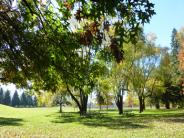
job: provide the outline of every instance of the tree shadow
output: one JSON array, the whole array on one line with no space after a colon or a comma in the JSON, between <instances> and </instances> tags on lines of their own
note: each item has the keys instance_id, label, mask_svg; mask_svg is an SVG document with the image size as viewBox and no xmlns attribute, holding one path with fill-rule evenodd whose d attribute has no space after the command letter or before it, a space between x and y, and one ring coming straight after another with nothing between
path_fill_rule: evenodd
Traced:
<instances>
[{"instance_id":1,"label":"tree shadow","mask_svg":"<svg viewBox=\"0 0 184 138\"><path fill-rule=\"evenodd\" d=\"M118 116L112 116L107 114L109 113L94 113L88 114L88 115L84 117L81 117L77 114L79 113L65 113L61 115L54 118L56 119L52 120L53 123L78 123L91 127L106 127L112 129L135 129L148 128L149 126L144 124L144 123L139 120L136 120L136 118L132 118L134 119L125 116L125 117L117 115Z\"/></svg>"},{"instance_id":2,"label":"tree shadow","mask_svg":"<svg viewBox=\"0 0 184 138\"><path fill-rule=\"evenodd\" d=\"M179 113L166 110L154 110L154 112L150 110L150 112L140 113L142 114L135 113L130 111L134 111L138 112L136 108L136 110L128 110L123 114L125 115L120 115L110 112L104 112L100 113L97 111L89 112L91 113L84 117L80 117L78 112L65 112L61 114L54 114L56 115L52 117L55 119L51 121L54 123L77 123L85 125L91 127L106 127L112 129L136 129L149 128L151 127L149 124L154 121L163 121L177 123L184 123L184 113Z\"/></svg>"},{"instance_id":3,"label":"tree shadow","mask_svg":"<svg viewBox=\"0 0 184 138\"><path fill-rule=\"evenodd\" d=\"M184 118L170 118L165 121L167 121L175 123L184 123Z\"/></svg>"},{"instance_id":4,"label":"tree shadow","mask_svg":"<svg viewBox=\"0 0 184 138\"><path fill-rule=\"evenodd\" d=\"M5 126L18 126L23 125L20 123L24 120L23 119L17 118L10 118L0 117L0 127Z\"/></svg>"}]
</instances>

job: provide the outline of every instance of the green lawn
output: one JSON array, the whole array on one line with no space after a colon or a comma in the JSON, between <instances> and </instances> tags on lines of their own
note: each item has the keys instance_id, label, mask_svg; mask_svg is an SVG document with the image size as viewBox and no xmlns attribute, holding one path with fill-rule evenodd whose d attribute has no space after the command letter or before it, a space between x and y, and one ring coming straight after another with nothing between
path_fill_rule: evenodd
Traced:
<instances>
[{"instance_id":1,"label":"green lawn","mask_svg":"<svg viewBox=\"0 0 184 138\"><path fill-rule=\"evenodd\" d=\"M0 105L0 138L13 138L18 137L41 138L55 138L59 137L68 138L116 138L178 138L184 138L184 110L148 110L140 115L137 110L132 110L134 111L127 110L126 115L120 116L117 113L117 111L104 112L100 114L96 111L91 112L91 114L86 117L79 117L78 113L74 112L74 108L68 109L70 108L65 109L63 114L58 113L58 108L14 108Z\"/></svg>"}]
</instances>

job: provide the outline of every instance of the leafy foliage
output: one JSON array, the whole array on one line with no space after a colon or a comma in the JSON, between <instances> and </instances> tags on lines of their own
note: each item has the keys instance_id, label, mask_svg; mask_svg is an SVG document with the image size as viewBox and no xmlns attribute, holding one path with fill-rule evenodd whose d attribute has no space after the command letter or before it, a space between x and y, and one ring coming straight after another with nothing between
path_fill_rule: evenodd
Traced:
<instances>
[{"instance_id":1,"label":"leafy foliage","mask_svg":"<svg viewBox=\"0 0 184 138\"><path fill-rule=\"evenodd\" d=\"M79 108L81 112L86 112L88 96L92 91L95 85L96 80L98 76L104 73L104 66L94 59L100 51L105 51L105 53L113 55L117 63L120 63L123 59L123 44L129 42L136 43L135 38L141 29L140 26L145 23L149 22L150 19L155 13L153 9L154 5L150 1L132 0L121 1L119 0L111 0L107 1L103 0L84 0L58 1L58 0L47 2L39 1L35 0L31 1L25 0L17 1L16 6L12 8L12 1L5 0L0 3L2 8L0 16L0 28L1 33L0 38L0 66L3 70L3 82L12 82L22 87L29 87L28 82L32 84L31 88L38 90L46 90L57 91L63 83L66 87L68 92ZM25 105L24 100L24 95L21 100L22 105Z\"/></svg>"}]
</instances>

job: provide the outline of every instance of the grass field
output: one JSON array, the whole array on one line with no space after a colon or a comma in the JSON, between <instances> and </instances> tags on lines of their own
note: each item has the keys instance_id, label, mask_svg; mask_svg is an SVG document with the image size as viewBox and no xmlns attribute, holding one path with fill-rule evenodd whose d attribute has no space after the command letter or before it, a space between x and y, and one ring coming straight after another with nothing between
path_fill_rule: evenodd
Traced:
<instances>
[{"instance_id":1,"label":"grass field","mask_svg":"<svg viewBox=\"0 0 184 138\"><path fill-rule=\"evenodd\" d=\"M0 138L22 138L26 137L35 138L55 138L59 137L64 138L184 138L184 110L148 110L141 114L139 114L137 110L127 110L125 115L119 116L116 111L105 111L101 113L93 111L91 114L86 117L81 117L75 112L73 108L69 109L69 108L63 110L66 111L62 114L58 113L58 108L14 108L0 105Z\"/></svg>"}]
</instances>

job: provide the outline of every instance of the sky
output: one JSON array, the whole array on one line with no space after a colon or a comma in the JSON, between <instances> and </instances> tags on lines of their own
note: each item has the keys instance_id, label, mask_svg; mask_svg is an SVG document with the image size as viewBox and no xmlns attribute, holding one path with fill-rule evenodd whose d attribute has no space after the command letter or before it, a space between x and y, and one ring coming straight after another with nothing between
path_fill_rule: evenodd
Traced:
<instances>
[{"instance_id":1,"label":"sky","mask_svg":"<svg viewBox=\"0 0 184 138\"><path fill-rule=\"evenodd\" d=\"M170 47L171 38L171 34L174 27L175 28L178 30L182 27L184 27L184 0L153 0L151 1L155 4L155 8L156 15L154 15L151 19L149 24L145 24L144 29L145 34L151 33L155 33L157 37L156 44L161 46L163 47L168 46L166 47Z\"/></svg>"}]
</instances>

